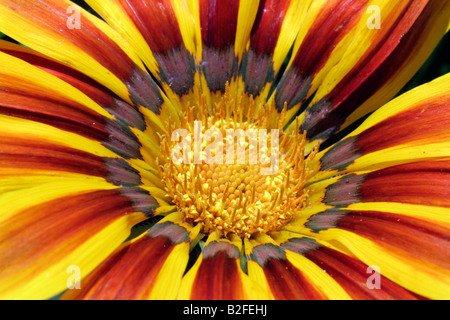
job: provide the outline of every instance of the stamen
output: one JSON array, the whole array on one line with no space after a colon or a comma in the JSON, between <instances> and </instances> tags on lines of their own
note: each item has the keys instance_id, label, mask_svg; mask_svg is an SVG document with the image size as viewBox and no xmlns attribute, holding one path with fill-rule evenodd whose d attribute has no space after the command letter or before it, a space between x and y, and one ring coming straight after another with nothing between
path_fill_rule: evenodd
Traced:
<instances>
[{"instance_id":1,"label":"stamen","mask_svg":"<svg viewBox=\"0 0 450 320\"><path fill-rule=\"evenodd\" d=\"M228 84L221 100L214 105L208 105L204 96L199 97L198 106L186 109L181 124L190 132L192 140L201 138L209 128L218 130L224 139L222 144L217 144L215 148L224 147L222 163L206 163L203 158L201 163L195 163L192 150L187 156L192 163L172 164L170 153L178 142L161 136L161 151L166 158L159 161L161 178L166 187L166 191L179 211L183 213L185 221L194 225L199 225L203 233L211 233L217 231L226 236L250 237L257 233L264 233L279 230L303 209L307 204L308 190L304 187L309 176L305 166L317 153L316 149L305 157L304 149L306 142L305 133L300 133L298 118L295 125L296 130L291 133L286 133L281 130L286 120L287 104L283 109L277 120L270 119L275 109L274 105L256 105L252 97L231 97L230 88ZM272 141L267 141L267 146L262 149L264 153L271 152L265 159L272 161L268 163L259 160L256 164L250 162L250 138L237 137L245 146L245 161L238 164L238 146L236 141L230 140L234 146L234 164L226 163L226 147L227 129L242 129L244 133L250 130L269 129L269 123L274 128L279 129L279 150L272 151ZM270 169L277 156L279 168L271 175L264 174L264 169ZM194 120L202 123L201 132L194 132ZM206 153L207 142L202 140L200 153L203 157ZM169 138L176 128L167 124ZM257 146L261 147L262 140L257 135ZM215 149L210 155L217 154ZM272 137L269 131L267 138Z\"/></svg>"}]
</instances>

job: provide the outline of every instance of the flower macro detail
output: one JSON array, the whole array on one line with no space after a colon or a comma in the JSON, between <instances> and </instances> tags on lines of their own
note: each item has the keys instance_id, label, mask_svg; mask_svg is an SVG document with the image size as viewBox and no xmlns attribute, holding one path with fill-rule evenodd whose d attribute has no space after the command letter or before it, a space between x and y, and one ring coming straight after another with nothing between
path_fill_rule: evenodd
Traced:
<instances>
[{"instance_id":1,"label":"flower macro detail","mask_svg":"<svg viewBox=\"0 0 450 320\"><path fill-rule=\"evenodd\" d=\"M312 172L306 168L305 163L311 162L317 150L304 157L305 134L300 134L298 122L292 135L281 130L286 118L282 115L274 125L269 125L271 114L276 113L274 105L268 106L258 106L256 113L253 99L249 99L247 107L230 99L230 87L226 86L223 99L217 105L209 108L202 99L196 111L188 109L180 124L188 134L183 142L180 150L176 149L176 144L167 137L161 138L162 152L166 154L160 175L172 200L177 206L177 210L184 213L184 219L194 225L201 224L202 233L221 232L225 237L230 234L248 238L257 233L265 233L280 229L306 206L307 192L305 184ZM169 137L177 137L177 129L171 130L171 124L167 123ZM214 142L206 146L210 137Z\"/></svg>"},{"instance_id":2,"label":"flower macro detail","mask_svg":"<svg viewBox=\"0 0 450 320\"><path fill-rule=\"evenodd\" d=\"M446 34L450 25L450 2L435 0L104 0L0 0L0 67L0 299L47 299L58 295L66 299L450 299L450 73L406 92L401 91Z\"/></svg>"}]
</instances>

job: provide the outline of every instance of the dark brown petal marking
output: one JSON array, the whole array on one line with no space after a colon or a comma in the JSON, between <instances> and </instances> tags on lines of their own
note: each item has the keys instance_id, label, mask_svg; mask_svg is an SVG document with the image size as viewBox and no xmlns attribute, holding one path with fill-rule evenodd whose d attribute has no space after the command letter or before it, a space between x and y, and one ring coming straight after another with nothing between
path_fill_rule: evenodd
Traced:
<instances>
[{"instance_id":1,"label":"dark brown petal marking","mask_svg":"<svg viewBox=\"0 0 450 320\"><path fill-rule=\"evenodd\" d=\"M164 102L160 89L156 83L148 73L137 67L135 67L132 72L129 76L129 80L125 82L127 87L131 93L130 98L133 103L137 105L141 105L147 108L156 114L160 114L160 110L161 106Z\"/></svg>"},{"instance_id":2,"label":"dark brown petal marking","mask_svg":"<svg viewBox=\"0 0 450 320\"><path fill-rule=\"evenodd\" d=\"M192 56L183 45L182 47L168 51L163 54L155 53L155 57L158 62L160 69L159 75L162 81L167 83L177 95L181 96L187 94L194 87L195 63Z\"/></svg>"},{"instance_id":3,"label":"dark brown petal marking","mask_svg":"<svg viewBox=\"0 0 450 320\"><path fill-rule=\"evenodd\" d=\"M289 110L295 105L299 103L304 99L308 92L311 86L312 76L303 76L299 71L295 65L291 65L288 69L283 75L279 83L275 92L275 103L277 108L280 112L284 107L285 101Z\"/></svg>"},{"instance_id":4,"label":"dark brown petal marking","mask_svg":"<svg viewBox=\"0 0 450 320\"><path fill-rule=\"evenodd\" d=\"M266 245L261 245L255 246L252 250L252 252L248 258L256 262L261 266L264 267L266 263L270 260L275 259L277 260L282 259L286 259L285 253L283 249L280 247L276 246L272 244L264 244Z\"/></svg>"},{"instance_id":5,"label":"dark brown petal marking","mask_svg":"<svg viewBox=\"0 0 450 320\"><path fill-rule=\"evenodd\" d=\"M220 50L214 48L204 47L203 50L202 62L200 64L201 69L205 77L209 89L213 92L222 91L220 92L225 92L226 83L235 77L238 66L238 60L234 53L234 46Z\"/></svg>"},{"instance_id":6,"label":"dark brown petal marking","mask_svg":"<svg viewBox=\"0 0 450 320\"><path fill-rule=\"evenodd\" d=\"M117 98L113 98L110 104L104 108L108 111L117 119L123 121L127 126L134 127L142 131L146 130L146 123L141 113L133 107L127 103Z\"/></svg>"},{"instance_id":7,"label":"dark brown petal marking","mask_svg":"<svg viewBox=\"0 0 450 320\"><path fill-rule=\"evenodd\" d=\"M312 140L327 137L332 133L336 132L345 121L346 117L391 79L398 70L398 66L403 64L414 50L418 39L426 25L430 23L430 15L437 10L435 6L441 6L438 1L430 1L424 9L422 5L414 5L412 0L398 16L391 29L383 33L382 38L374 40L374 45L358 62L355 66L344 78L327 96L309 111L301 127L302 131L307 130L308 139ZM325 109L318 113L317 109Z\"/></svg>"},{"instance_id":8,"label":"dark brown petal marking","mask_svg":"<svg viewBox=\"0 0 450 320\"><path fill-rule=\"evenodd\" d=\"M119 190L120 194L127 197L130 200L134 210L145 213L149 217L153 215L154 209L160 206L155 199L150 195L148 191L138 187L124 187Z\"/></svg>"},{"instance_id":9,"label":"dark brown petal marking","mask_svg":"<svg viewBox=\"0 0 450 320\"><path fill-rule=\"evenodd\" d=\"M232 258L233 259L239 259L240 255L240 251L239 250L236 246L232 245L229 243L221 241L214 241L210 243L203 249L202 253L204 259L210 258L217 254L218 252L222 251L226 253L228 257Z\"/></svg>"},{"instance_id":10,"label":"dark brown petal marking","mask_svg":"<svg viewBox=\"0 0 450 320\"><path fill-rule=\"evenodd\" d=\"M105 176L107 181L116 185L123 186L136 186L141 184L141 178L138 171L129 165L126 160L118 158L103 158L103 168L107 170L108 173Z\"/></svg>"},{"instance_id":11,"label":"dark brown petal marking","mask_svg":"<svg viewBox=\"0 0 450 320\"><path fill-rule=\"evenodd\" d=\"M186 94L194 86L195 63L193 57L187 50L184 44L179 25L171 4L169 0L156 0L151 3L147 1L133 1L131 4L129 1L121 0L121 4L141 33L151 49L158 63L159 73L161 80L169 84L173 91L180 96Z\"/></svg>"},{"instance_id":12,"label":"dark brown petal marking","mask_svg":"<svg viewBox=\"0 0 450 320\"><path fill-rule=\"evenodd\" d=\"M324 203L334 206L339 207L344 207L356 202L360 202L362 200L360 197L360 186L364 183L365 175L359 175L351 174L341 178L340 180L332 184L326 188L326 193L324 199Z\"/></svg>"},{"instance_id":13,"label":"dark brown petal marking","mask_svg":"<svg viewBox=\"0 0 450 320\"><path fill-rule=\"evenodd\" d=\"M109 134L107 139L102 142L105 146L119 155L127 159L132 158L142 158L140 152L141 144L139 140L136 136L130 129L127 125L119 120L114 121L109 119L106 120L105 128Z\"/></svg>"},{"instance_id":14,"label":"dark brown petal marking","mask_svg":"<svg viewBox=\"0 0 450 320\"><path fill-rule=\"evenodd\" d=\"M152 238L163 237L169 239L172 244L178 244L184 242L189 242L190 238L189 239L189 234L186 229L170 221L165 221L167 222L158 223L151 228L147 233L148 237Z\"/></svg>"},{"instance_id":15,"label":"dark brown petal marking","mask_svg":"<svg viewBox=\"0 0 450 320\"><path fill-rule=\"evenodd\" d=\"M290 239L286 242L284 242L281 246L286 250L288 250L303 255L312 250L316 250L322 246L315 240L311 238L305 237L301 237L303 238L294 238Z\"/></svg>"},{"instance_id":16,"label":"dark brown petal marking","mask_svg":"<svg viewBox=\"0 0 450 320\"><path fill-rule=\"evenodd\" d=\"M358 136L353 136L340 141L336 143L324 154L320 160L321 164L321 168L323 171L332 170L337 170L342 171L356 159L362 155L357 144Z\"/></svg>"},{"instance_id":17,"label":"dark brown petal marking","mask_svg":"<svg viewBox=\"0 0 450 320\"><path fill-rule=\"evenodd\" d=\"M241 72L242 76L245 86L245 92L254 97L257 97L261 92L261 91L268 82L272 82L274 78L274 74L272 57L270 55L260 54L256 53L251 47L249 51L244 54L242 63L241 68Z\"/></svg>"},{"instance_id":18,"label":"dark brown petal marking","mask_svg":"<svg viewBox=\"0 0 450 320\"><path fill-rule=\"evenodd\" d=\"M343 217L349 212L345 210L333 209L329 209L322 212L312 215L305 224L306 227L311 229L312 231L317 233L319 231L337 227L339 221Z\"/></svg>"},{"instance_id":19,"label":"dark brown petal marking","mask_svg":"<svg viewBox=\"0 0 450 320\"><path fill-rule=\"evenodd\" d=\"M220 91L224 92L226 82L231 80L236 74L238 66L238 61L234 51L234 46L237 27L237 22L239 6L239 0L226 1L218 0L200 0L200 14L201 34L203 46L202 51L202 60L200 65L201 69L205 76L209 89L213 92Z\"/></svg>"}]
</instances>

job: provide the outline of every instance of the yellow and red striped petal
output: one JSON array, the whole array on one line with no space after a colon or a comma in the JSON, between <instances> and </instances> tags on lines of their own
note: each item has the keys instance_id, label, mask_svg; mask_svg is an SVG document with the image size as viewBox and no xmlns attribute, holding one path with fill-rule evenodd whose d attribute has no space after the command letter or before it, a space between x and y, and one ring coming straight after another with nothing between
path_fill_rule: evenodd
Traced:
<instances>
[{"instance_id":1,"label":"yellow and red striped petal","mask_svg":"<svg viewBox=\"0 0 450 320\"><path fill-rule=\"evenodd\" d=\"M0 176L6 178L15 179L32 175L63 176L83 175L100 177L113 184L120 185L136 186L141 184L141 180L138 171L133 168L122 159L101 157L87 152L61 145L46 142L41 140L25 139L15 136L1 136L0 141L2 152L0 155Z\"/></svg>"},{"instance_id":2,"label":"yellow and red striped petal","mask_svg":"<svg viewBox=\"0 0 450 320\"><path fill-rule=\"evenodd\" d=\"M137 53L149 68L166 87L181 97L193 91L194 87L196 70L194 57L195 51L194 27L193 19L185 2L166 0L160 0L151 4L145 1L127 1L119 0L106 2L93 0L88 2L94 9L134 47Z\"/></svg>"},{"instance_id":3,"label":"yellow and red striped petal","mask_svg":"<svg viewBox=\"0 0 450 320\"><path fill-rule=\"evenodd\" d=\"M401 1L397 2L377 0L356 2L354 6L349 7L345 1L331 1L324 4L325 8L334 7L332 11L320 10L321 15L332 14L319 26L320 19L315 20L304 37L300 32L298 50L285 74L285 79L298 77L301 81L284 81L292 86L301 86L294 90L286 89L288 93L296 92L297 96L288 99L288 105L299 107L299 102L314 93L314 97L306 111L301 117L302 121L301 130L307 130L309 140L323 140L391 99L406 83L424 62L447 30L450 14L450 6L448 2L436 1ZM277 91L280 108L285 99L283 79ZM318 39L314 26L320 30L324 40ZM323 23L332 24L329 28L324 28ZM376 19L381 19L379 29L376 23ZM340 15L339 8L345 9Z\"/></svg>"},{"instance_id":4,"label":"yellow and red striped petal","mask_svg":"<svg viewBox=\"0 0 450 320\"><path fill-rule=\"evenodd\" d=\"M271 297L265 292L244 273L241 267L240 255L240 240L231 241L224 239L219 239L216 234L211 234L206 244L196 262L183 278L183 280L178 297L179 299L210 300L232 300L255 299L267 299Z\"/></svg>"},{"instance_id":5,"label":"yellow and red striped petal","mask_svg":"<svg viewBox=\"0 0 450 320\"><path fill-rule=\"evenodd\" d=\"M385 212L364 211L361 215L358 211L340 211L344 213L341 222L337 219L337 228L332 228L320 231L315 237L318 241L333 246L343 252L354 257L370 266L376 266L382 275L408 290L420 296L433 299L448 299L450 295L450 278L448 262L448 225L444 227L440 227L435 224L428 224L413 218L407 218L403 215L398 215ZM392 206L391 211L395 211L396 206Z\"/></svg>"},{"instance_id":6,"label":"yellow and red striped petal","mask_svg":"<svg viewBox=\"0 0 450 320\"><path fill-rule=\"evenodd\" d=\"M323 245L311 238L305 237L298 237L297 235L280 244L286 250L294 252L304 257L312 262L322 269L324 273L332 277L345 291L352 299L365 300L372 299L385 300L392 299L397 300L401 299L406 300L410 300L423 298L409 291L380 274L376 274L378 279L373 279L374 270L363 262L353 257Z\"/></svg>"},{"instance_id":7,"label":"yellow and red striped petal","mask_svg":"<svg viewBox=\"0 0 450 320\"><path fill-rule=\"evenodd\" d=\"M111 115L128 125L137 128L144 131L146 127L142 113L141 115L136 107L120 99L108 89L76 70L70 68L60 63L26 47L15 44L4 40L0 40L0 51L25 61L55 76L71 85L82 92L109 113L103 113L110 117ZM71 94L70 99L76 95Z\"/></svg>"},{"instance_id":8,"label":"yellow and red striped petal","mask_svg":"<svg viewBox=\"0 0 450 320\"><path fill-rule=\"evenodd\" d=\"M38 1L5 1L0 7L0 29L6 34L23 44L70 67L79 71L105 86L127 102L142 106L154 113L160 114L165 98L162 92L146 71L144 66L131 47L121 36L104 22L73 3L65 0L42 0ZM40 30L39 37L34 36L36 28Z\"/></svg>"},{"instance_id":9,"label":"yellow and red striped petal","mask_svg":"<svg viewBox=\"0 0 450 320\"><path fill-rule=\"evenodd\" d=\"M82 282L80 290L69 290L64 294L63 299L102 299L106 300L115 299L174 299L176 296L189 258L190 234L185 228L171 221L165 220L155 225L144 235L123 245Z\"/></svg>"},{"instance_id":10,"label":"yellow and red striped petal","mask_svg":"<svg viewBox=\"0 0 450 320\"><path fill-rule=\"evenodd\" d=\"M188 4L195 22L195 33L198 39L196 52L201 78L202 91L207 97L209 103L214 104L215 100L214 95L219 95L225 91L226 84L229 83L233 93L237 90L235 85L240 63L246 50L250 34L258 9L259 0L251 0L247 1L235 0L227 2L215 0L191 0Z\"/></svg>"},{"instance_id":11,"label":"yellow and red striped petal","mask_svg":"<svg viewBox=\"0 0 450 320\"><path fill-rule=\"evenodd\" d=\"M131 227L145 218L144 214L135 212L130 201L109 184L93 179L76 179L50 182L36 186L3 193L1 198L2 208L11 207L6 215L2 215L0 227L3 231L1 235L0 271L0 294L3 298L18 299L39 299L51 297L67 289L68 284L72 285L70 270L75 269L81 274L87 274L119 246L121 242L127 238Z\"/></svg>"},{"instance_id":12,"label":"yellow and red striped petal","mask_svg":"<svg viewBox=\"0 0 450 320\"><path fill-rule=\"evenodd\" d=\"M276 300L302 300L306 299L311 300L334 299L340 300L350 298L342 287L329 275L325 273L320 267L301 255L293 251L287 251L282 247L272 241L265 243L257 241L247 241L246 244L247 265L250 278L262 284L273 296Z\"/></svg>"},{"instance_id":13,"label":"yellow and red striped petal","mask_svg":"<svg viewBox=\"0 0 450 320\"><path fill-rule=\"evenodd\" d=\"M140 158L140 142L126 124L114 119L112 115L95 103L80 91L58 78L17 58L0 52L0 63L2 67L0 73L0 84L1 92L0 113L19 118L36 121L100 142L111 150L126 158Z\"/></svg>"},{"instance_id":14,"label":"yellow and red striped petal","mask_svg":"<svg viewBox=\"0 0 450 320\"><path fill-rule=\"evenodd\" d=\"M447 158L450 150L450 113L449 109L450 97L450 75L445 75L429 83L412 90L393 100L372 114L361 126L346 137L329 148L319 153L316 159L320 162L321 172L313 178L318 180L324 177L328 177L339 173L376 170L399 164Z\"/></svg>"},{"instance_id":15,"label":"yellow and red striped petal","mask_svg":"<svg viewBox=\"0 0 450 320\"><path fill-rule=\"evenodd\" d=\"M248 51L244 55L240 73L243 81L241 90L247 94L264 101L267 97L271 86L287 55L298 33L304 17L311 1L270 0L260 2L257 15L250 35Z\"/></svg>"},{"instance_id":16,"label":"yellow and red striped petal","mask_svg":"<svg viewBox=\"0 0 450 320\"><path fill-rule=\"evenodd\" d=\"M381 274L410 291L427 298L445 299L450 296L449 252L450 226L448 197L450 188L449 158L403 164L365 173L343 175L327 186L323 198L324 205L336 207L309 216L304 226L312 231L311 236L330 246L337 248L344 253L355 257L369 265L374 265L381 268Z\"/></svg>"},{"instance_id":17,"label":"yellow and red striped petal","mask_svg":"<svg viewBox=\"0 0 450 320\"><path fill-rule=\"evenodd\" d=\"M314 1L306 8L308 9L293 49L293 54L288 68L281 79L274 96L276 105L279 110L283 109L285 102L293 114L297 108L291 109L295 106L297 106L306 98L309 91L314 91L311 87L313 79L329 59L336 59L335 56L339 56L340 51L335 49L338 44L350 33L362 15L368 2L367 0L353 1L351 5L344 1Z\"/></svg>"},{"instance_id":18,"label":"yellow and red striped petal","mask_svg":"<svg viewBox=\"0 0 450 320\"><path fill-rule=\"evenodd\" d=\"M326 187L325 195L322 201L327 205L339 207L345 207L353 203L370 202L391 202L429 206L442 207L450 207L450 158L445 160L427 161L423 161L399 165L367 173L355 174L350 174L340 177L338 181Z\"/></svg>"}]
</instances>

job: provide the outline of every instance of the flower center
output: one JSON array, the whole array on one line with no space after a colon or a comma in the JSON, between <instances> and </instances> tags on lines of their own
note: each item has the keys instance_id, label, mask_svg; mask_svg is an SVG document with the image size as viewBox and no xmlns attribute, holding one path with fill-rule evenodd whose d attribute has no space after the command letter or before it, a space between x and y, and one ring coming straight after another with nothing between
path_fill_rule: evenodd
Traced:
<instances>
[{"instance_id":1,"label":"flower center","mask_svg":"<svg viewBox=\"0 0 450 320\"><path fill-rule=\"evenodd\" d=\"M304 150L305 136L296 129L292 134L288 134L277 128L267 129L269 114L262 105L259 112L253 112L253 100L245 112L225 96L212 112L205 113L206 108L200 104L196 113L194 108L187 111L179 129L169 128L170 139L165 136L161 139L162 148L165 158L161 167L161 175L167 191L179 211L183 213L186 221L194 225L201 224L202 233L221 231L224 235L235 234L241 237L250 237L254 234L279 230L306 206L307 197L305 164L312 155L305 159ZM229 105L235 105L232 111Z\"/></svg>"}]
</instances>

